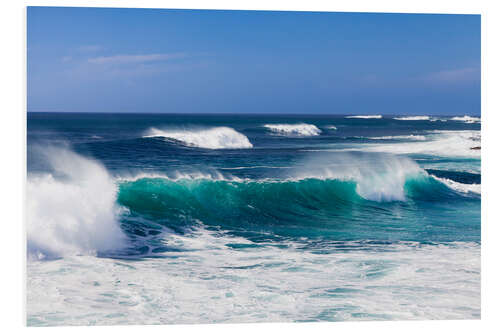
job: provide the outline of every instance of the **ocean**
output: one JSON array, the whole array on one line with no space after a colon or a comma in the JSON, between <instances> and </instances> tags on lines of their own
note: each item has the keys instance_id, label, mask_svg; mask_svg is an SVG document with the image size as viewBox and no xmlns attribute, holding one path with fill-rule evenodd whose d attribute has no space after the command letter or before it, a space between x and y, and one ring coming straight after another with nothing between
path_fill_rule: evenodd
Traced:
<instances>
[{"instance_id":1,"label":"ocean","mask_svg":"<svg viewBox=\"0 0 500 333\"><path fill-rule=\"evenodd\" d=\"M481 314L480 276L481 224L481 118L469 116L355 116L333 115L27 113L27 321L29 326L282 322L372 320L479 319Z\"/></svg>"}]
</instances>

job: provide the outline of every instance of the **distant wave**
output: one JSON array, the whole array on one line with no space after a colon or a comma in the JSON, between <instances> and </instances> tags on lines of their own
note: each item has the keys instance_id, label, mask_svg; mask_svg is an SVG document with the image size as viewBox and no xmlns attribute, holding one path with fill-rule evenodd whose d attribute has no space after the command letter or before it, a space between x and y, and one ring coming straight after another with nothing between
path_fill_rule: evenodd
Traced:
<instances>
[{"instance_id":1,"label":"distant wave","mask_svg":"<svg viewBox=\"0 0 500 333\"><path fill-rule=\"evenodd\" d=\"M432 122L441 121L441 122L445 122L448 120L443 118L431 117L433 118L428 119Z\"/></svg>"},{"instance_id":2,"label":"distant wave","mask_svg":"<svg viewBox=\"0 0 500 333\"><path fill-rule=\"evenodd\" d=\"M201 129L164 129L151 128L144 137L162 137L179 141L188 146L210 149L228 149L249 148L253 147L248 138L244 135L229 127L213 127L215 128Z\"/></svg>"},{"instance_id":3,"label":"distant wave","mask_svg":"<svg viewBox=\"0 0 500 333\"><path fill-rule=\"evenodd\" d=\"M337 127L333 125L328 125L330 126L326 126L325 128L333 130L337 130Z\"/></svg>"},{"instance_id":4,"label":"distant wave","mask_svg":"<svg viewBox=\"0 0 500 333\"><path fill-rule=\"evenodd\" d=\"M413 142L388 143L380 144L369 143L360 145L359 148L350 148L342 150L350 151L385 152L395 154L418 154L457 157L468 157L479 158L481 155L481 149L470 149L481 146L481 135L480 131L469 131L437 130L435 131L429 131L425 141L417 139Z\"/></svg>"},{"instance_id":5,"label":"distant wave","mask_svg":"<svg viewBox=\"0 0 500 333\"><path fill-rule=\"evenodd\" d=\"M368 137L368 139L375 140L409 140L422 141L426 140L426 137L423 135L401 135L399 136L388 136L372 137Z\"/></svg>"},{"instance_id":6,"label":"distant wave","mask_svg":"<svg viewBox=\"0 0 500 333\"><path fill-rule=\"evenodd\" d=\"M306 136L316 136L320 134L321 130L317 127L315 125L302 123L303 124L265 124L264 127L267 128L273 132L285 135Z\"/></svg>"},{"instance_id":7,"label":"distant wave","mask_svg":"<svg viewBox=\"0 0 500 333\"><path fill-rule=\"evenodd\" d=\"M351 116L347 116L344 118L351 118L368 119L381 119L382 117L382 115L355 115Z\"/></svg>"},{"instance_id":8,"label":"distant wave","mask_svg":"<svg viewBox=\"0 0 500 333\"><path fill-rule=\"evenodd\" d=\"M461 121L467 123L476 123L481 121L481 118L477 117L473 117L465 115L461 117L457 116L458 117L452 117L451 120L457 121Z\"/></svg>"},{"instance_id":9,"label":"distant wave","mask_svg":"<svg viewBox=\"0 0 500 333\"><path fill-rule=\"evenodd\" d=\"M409 121L417 121L424 120L428 120L431 118L428 116L409 116L405 117L398 117L392 118L396 120Z\"/></svg>"}]
</instances>

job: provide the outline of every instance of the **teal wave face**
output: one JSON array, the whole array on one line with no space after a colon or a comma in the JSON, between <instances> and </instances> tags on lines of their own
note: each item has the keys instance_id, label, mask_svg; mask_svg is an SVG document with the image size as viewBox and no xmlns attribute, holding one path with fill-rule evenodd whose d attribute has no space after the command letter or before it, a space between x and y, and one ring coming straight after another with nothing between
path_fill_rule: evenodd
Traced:
<instances>
[{"instance_id":1,"label":"teal wave face","mask_svg":"<svg viewBox=\"0 0 500 333\"><path fill-rule=\"evenodd\" d=\"M356 192L357 184L353 181L310 179L283 181L235 181L200 179L196 180L179 180L175 181L163 178L143 178L133 181L126 181L119 184L118 203L130 210L130 216L140 216L145 219L176 230L183 230L199 223L216 228L221 228L253 239L269 235L280 237L319 237L339 240L370 239L396 240L443 239L458 237L446 221L453 220L460 214L471 214L469 221L475 221L475 200L467 199L430 177L418 177L407 180L404 186L406 197L404 201L381 202L366 200ZM435 220L422 220L419 211L422 207L440 216ZM451 201L461 201L461 210L443 209L443 205ZM463 234L462 237L478 236L479 232L475 229L473 233ZM469 226L474 230L474 222Z\"/></svg>"}]
</instances>

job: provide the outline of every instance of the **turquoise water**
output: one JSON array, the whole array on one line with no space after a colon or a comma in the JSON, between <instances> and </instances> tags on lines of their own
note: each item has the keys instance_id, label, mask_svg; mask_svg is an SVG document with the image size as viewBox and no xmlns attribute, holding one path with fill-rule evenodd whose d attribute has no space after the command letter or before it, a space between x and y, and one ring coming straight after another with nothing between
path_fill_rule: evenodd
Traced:
<instances>
[{"instance_id":1,"label":"turquoise water","mask_svg":"<svg viewBox=\"0 0 500 333\"><path fill-rule=\"evenodd\" d=\"M418 120L402 116L367 117L280 115L168 115L28 113L28 324L36 326L74 324L177 323L410 319L459 319L480 317L480 221L481 196L480 119L468 117L425 117Z\"/></svg>"}]
</instances>

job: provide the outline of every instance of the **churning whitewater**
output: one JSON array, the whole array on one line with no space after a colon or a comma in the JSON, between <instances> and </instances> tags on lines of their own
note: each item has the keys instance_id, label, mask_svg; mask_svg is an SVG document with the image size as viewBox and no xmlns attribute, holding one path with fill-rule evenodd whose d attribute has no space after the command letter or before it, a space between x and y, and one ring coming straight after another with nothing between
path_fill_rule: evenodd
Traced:
<instances>
[{"instance_id":1,"label":"churning whitewater","mask_svg":"<svg viewBox=\"0 0 500 333\"><path fill-rule=\"evenodd\" d=\"M123 115L28 113L27 239L28 245L27 290L27 317L29 326L93 324L135 324L427 319L480 319L481 119L474 115L457 115L452 117L384 115L333 116L269 115Z\"/></svg>"}]
</instances>

